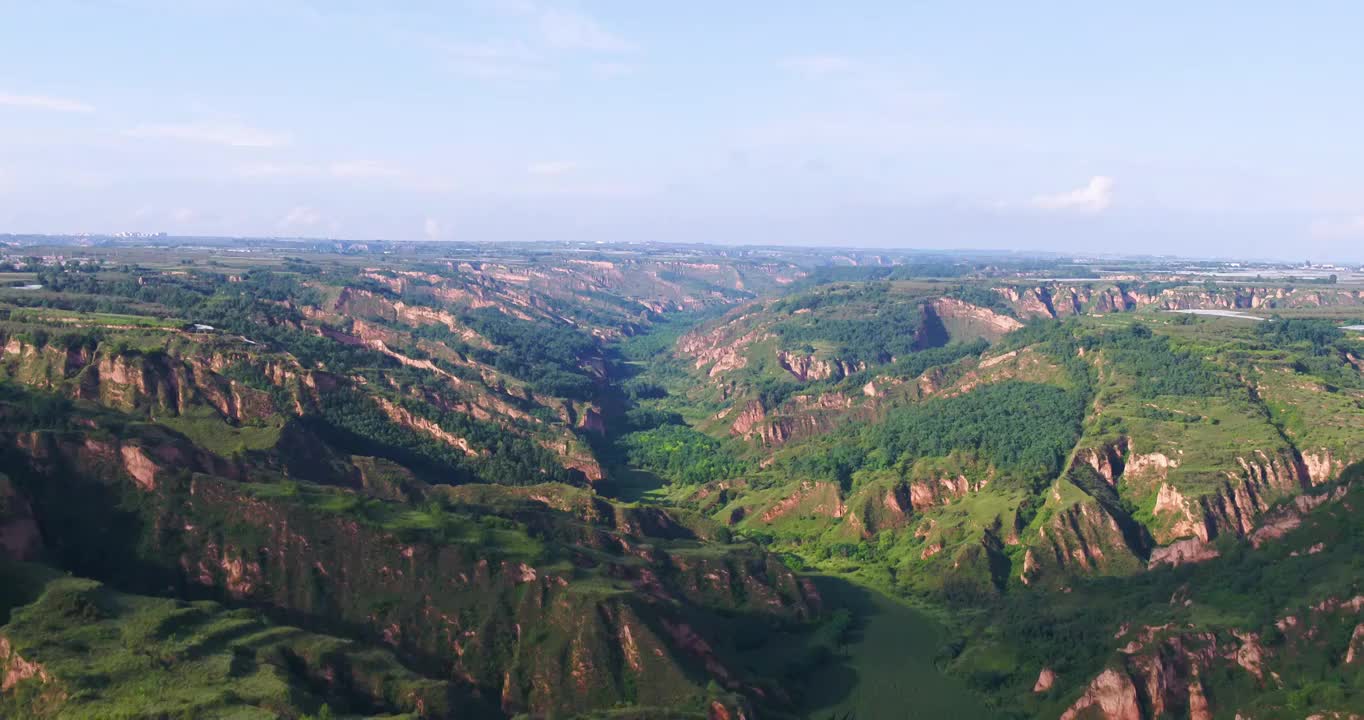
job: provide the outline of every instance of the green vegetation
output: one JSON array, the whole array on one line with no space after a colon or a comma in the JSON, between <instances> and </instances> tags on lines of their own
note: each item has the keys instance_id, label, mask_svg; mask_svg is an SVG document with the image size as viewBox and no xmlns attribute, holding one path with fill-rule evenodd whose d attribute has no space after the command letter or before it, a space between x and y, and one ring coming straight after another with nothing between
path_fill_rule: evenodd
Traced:
<instances>
[{"instance_id":1,"label":"green vegetation","mask_svg":"<svg viewBox=\"0 0 1364 720\"><path fill-rule=\"evenodd\" d=\"M238 254L83 246L80 260L22 259L25 276L45 287L0 295L0 540L39 538L44 566L0 564L0 635L51 676L0 694L0 716L316 717L388 714L563 717L705 717L717 701L734 716L1058 717L1105 666L1138 673L1149 651L1179 669L1183 652L1216 638L1198 678L1217 716L1292 717L1360 710L1364 681L1342 661L1358 617L1315 608L1360 593L1359 473L1364 453L1364 341L1337 329L1359 300L1352 289L1190 281L1183 266L917 254L649 247L506 248L376 243L278 247L265 240ZM1259 323L1158 312L1166 303L1268 307L1281 316ZM1283 526L1288 535L1252 548L1244 538L1296 509L1299 494L1344 494ZM1229 659L1247 632L1258 636L1273 683L1260 683ZM1160 568L1172 542L1206 561ZM817 573L823 609L788 567ZM1001 337L1013 320L1045 313L1078 316L1034 322ZM1056 688L1032 692L1041 667L1058 672ZM1122 282L1047 282L1055 277L1123 276ZM1118 651L1149 626L1159 628L1131 654Z\"/></svg>"},{"instance_id":2,"label":"green vegetation","mask_svg":"<svg viewBox=\"0 0 1364 720\"><path fill-rule=\"evenodd\" d=\"M822 595L830 605L851 610L853 622L838 652L842 661L820 671L815 682L809 682L806 703L810 717L848 716L867 718L896 717L909 712L912 716L957 718L964 720L992 717L976 695L957 679L943 677L936 664L936 653L945 640L943 629L923 613L837 577L815 577Z\"/></svg>"},{"instance_id":3,"label":"green vegetation","mask_svg":"<svg viewBox=\"0 0 1364 720\"><path fill-rule=\"evenodd\" d=\"M923 311L917 298L907 297L892 299L890 284L872 284L848 290L836 288L778 302L772 309L776 312L814 311L793 316L776 324L773 328L786 347L799 348L816 343L832 345L831 355L850 362L883 363L944 342L940 332L925 332ZM868 306L875 306L875 312L868 313Z\"/></svg>"},{"instance_id":4,"label":"green vegetation","mask_svg":"<svg viewBox=\"0 0 1364 720\"><path fill-rule=\"evenodd\" d=\"M0 696L0 713L7 717L56 718L276 718L318 713L322 716L361 714L366 716L414 710L418 697L432 711L448 706L452 692L444 683L421 678L401 666L390 653L362 648L353 642L271 623L249 610L228 610L212 602L186 602L117 593L91 580L55 576L42 568L0 562L0 587L23 587L29 598L6 609L10 620L0 631L18 657L40 666L51 681L31 680Z\"/></svg>"},{"instance_id":5,"label":"green vegetation","mask_svg":"<svg viewBox=\"0 0 1364 720\"><path fill-rule=\"evenodd\" d=\"M620 442L629 465L658 474L675 483L693 485L734 477L744 472L746 465L733 456L723 444L691 428L681 425L668 424L652 429L627 434L621 438Z\"/></svg>"},{"instance_id":6,"label":"green vegetation","mask_svg":"<svg viewBox=\"0 0 1364 720\"><path fill-rule=\"evenodd\" d=\"M96 326L121 326L170 329L182 326L184 322L174 318L161 318L138 315L51 309L16 309L11 311L9 319L14 322L29 323L48 323Z\"/></svg>"},{"instance_id":7,"label":"green vegetation","mask_svg":"<svg viewBox=\"0 0 1364 720\"><path fill-rule=\"evenodd\" d=\"M1085 398L1072 391L1034 383L1008 382L990 385L958 397L933 400L896 409L876 424L846 429L820 441L820 451L789 456L782 467L798 476L828 479L850 489L854 474L863 469L875 470L895 467L906 473L919 458L943 457L960 451L975 456L984 464L1012 476L1033 480L1053 477L1078 436Z\"/></svg>"},{"instance_id":8,"label":"green vegetation","mask_svg":"<svg viewBox=\"0 0 1364 720\"><path fill-rule=\"evenodd\" d=\"M1350 598L1359 592L1359 578L1364 576L1364 525L1348 508L1351 502L1364 501L1364 490L1354 490L1344 504L1330 506L1284 542L1257 551L1232 538L1219 544L1221 558L1207 562L1120 578L1077 579L1068 593L1020 592L999 603L993 613L972 623L981 644L955 659L954 664L977 691L1027 698L1038 668L1049 667L1062 676L1092 677L1102 669L1121 641L1113 636L1114 628L1170 625L1194 632L1252 632L1263 638L1285 679L1281 687L1252 690L1244 670L1235 668L1211 682L1228 682L1226 689L1261 709L1288 707L1292 712L1310 714L1313 709L1358 710L1364 706L1364 677L1337 664L1356 619L1351 616L1324 618L1322 650L1305 654L1284 647L1289 641L1275 623L1287 615L1312 622L1312 607L1324 598ZM1017 707L999 706L1001 717L1035 717L1060 698L1051 695ZM1006 652L1012 659L1004 668L993 667L990 658ZM1364 466L1356 466L1343 481L1364 476ZM1172 597L1193 598L1190 605L1171 603ZM1303 552L1320 541L1323 549L1315 553Z\"/></svg>"},{"instance_id":9,"label":"green vegetation","mask_svg":"<svg viewBox=\"0 0 1364 720\"><path fill-rule=\"evenodd\" d=\"M1120 330L1105 331L1095 336L1086 336L1084 345L1090 349L1101 349L1134 378L1133 391L1146 398L1153 398L1164 395L1217 396L1239 391L1238 387L1215 367L1186 349L1174 347L1170 338L1153 334L1149 328L1133 323Z\"/></svg>"},{"instance_id":10,"label":"green vegetation","mask_svg":"<svg viewBox=\"0 0 1364 720\"><path fill-rule=\"evenodd\" d=\"M555 396L584 399L593 395L594 380L579 367L584 360L598 353L596 344L591 337L566 326L548 323L523 321L492 308L480 308L467 313L461 319L479 333L501 348L500 352L473 350L474 357L516 377L529 380L536 391Z\"/></svg>"},{"instance_id":11,"label":"green vegetation","mask_svg":"<svg viewBox=\"0 0 1364 720\"><path fill-rule=\"evenodd\" d=\"M382 457L411 467L435 482L454 484L474 480L511 484L534 484L548 481L579 482L570 471L557 464L549 451L526 438L509 433L499 426L477 420L464 414L446 412L405 397L396 401L400 407L421 417L430 418L442 432L464 440L477 454L426 433L399 424L383 411L375 399L359 391L346 389L327 393L320 402L320 417L306 419L312 429L325 439L356 454Z\"/></svg>"}]
</instances>

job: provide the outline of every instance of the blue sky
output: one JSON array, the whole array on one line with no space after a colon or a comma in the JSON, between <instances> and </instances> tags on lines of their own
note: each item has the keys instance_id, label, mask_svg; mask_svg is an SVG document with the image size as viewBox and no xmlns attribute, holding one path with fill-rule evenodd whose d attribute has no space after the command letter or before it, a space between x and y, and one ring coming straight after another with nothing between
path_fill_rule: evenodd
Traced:
<instances>
[{"instance_id":1,"label":"blue sky","mask_svg":"<svg viewBox=\"0 0 1364 720\"><path fill-rule=\"evenodd\" d=\"M1363 43L1364 7L1355 3L1201 2L656 2L640 0L469 0L386 2L223 0L0 1L0 232L116 231L454 240L644 240L1129 251L1364 259Z\"/></svg>"}]
</instances>

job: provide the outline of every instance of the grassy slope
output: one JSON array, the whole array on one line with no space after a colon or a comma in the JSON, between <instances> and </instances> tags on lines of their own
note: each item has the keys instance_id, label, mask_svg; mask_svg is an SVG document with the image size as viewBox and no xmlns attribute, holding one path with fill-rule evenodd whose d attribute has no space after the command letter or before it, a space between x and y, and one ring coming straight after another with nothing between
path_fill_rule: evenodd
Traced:
<instances>
[{"instance_id":1,"label":"grassy slope","mask_svg":"<svg viewBox=\"0 0 1364 720\"><path fill-rule=\"evenodd\" d=\"M0 598L9 620L0 632L24 660L41 665L51 681L28 680L0 698L0 716L51 718L231 718L235 720L296 717L320 711L328 702L339 711L378 711L385 692L409 706L417 696L443 697L444 683L423 679L402 667L385 651L361 649L351 641L271 624L249 610L228 610L213 602L187 602L117 593L94 581L65 576L39 566L2 563L0 577L10 592ZM327 695L320 664L342 669L357 685L350 698ZM379 693L377 699L357 686L367 682Z\"/></svg>"}]
</instances>

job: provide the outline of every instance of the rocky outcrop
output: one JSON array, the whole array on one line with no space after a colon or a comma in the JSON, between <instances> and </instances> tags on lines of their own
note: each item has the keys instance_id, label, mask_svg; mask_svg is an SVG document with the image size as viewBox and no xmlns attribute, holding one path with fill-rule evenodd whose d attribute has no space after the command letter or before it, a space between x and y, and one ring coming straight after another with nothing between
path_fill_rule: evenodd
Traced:
<instances>
[{"instance_id":1,"label":"rocky outcrop","mask_svg":"<svg viewBox=\"0 0 1364 720\"><path fill-rule=\"evenodd\" d=\"M605 476L605 472L590 446L575 436L566 432L557 439L546 439L541 441L541 446L552 451L557 457L558 463L566 469L582 473L583 478L592 483L601 481Z\"/></svg>"},{"instance_id":2,"label":"rocky outcrop","mask_svg":"<svg viewBox=\"0 0 1364 720\"><path fill-rule=\"evenodd\" d=\"M1213 679L1225 681L1228 673L1244 673L1254 685L1284 684L1279 672L1274 669L1280 657L1293 657L1309 651L1320 651L1324 627L1350 621L1364 610L1364 595L1348 599L1331 596L1311 607L1305 617L1287 616L1277 620L1282 645L1271 650L1257 633L1233 628L1198 630L1174 623L1133 628L1125 624L1114 638L1122 644L1109 666L1093 679L1084 694L1066 711L1062 718L1136 718L1185 717L1209 720L1215 715L1231 717L1238 708L1218 705L1218 694L1206 684ZM1356 625L1344 663L1359 662L1348 654L1364 636L1364 625Z\"/></svg>"},{"instance_id":3,"label":"rocky outcrop","mask_svg":"<svg viewBox=\"0 0 1364 720\"><path fill-rule=\"evenodd\" d=\"M1129 574L1144 569L1151 538L1119 508L1112 508L1093 498L1065 500L1066 494L1075 492L1058 483L1052 490L1049 508L1043 509L1047 519L1038 526L1036 537L1019 539L1027 548L1019 579L1028 585L1046 577L1058 583L1067 575L1075 573L1098 574Z\"/></svg>"},{"instance_id":4,"label":"rocky outcrop","mask_svg":"<svg viewBox=\"0 0 1364 720\"><path fill-rule=\"evenodd\" d=\"M1360 623L1355 626L1350 638L1346 653L1343 659L1344 664L1348 665L1352 665L1358 662L1364 661L1364 623Z\"/></svg>"},{"instance_id":5,"label":"rocky outcrop","mask_svg":"<svg viewBox=\"0 0 1364 720\"><path fill-rule=\"evenodd\" d=\"M766 409L760 400L751 400L744 406L731 425L731 433L741 437L748 437L755 433L755 428L760 428L767 418ZM766 435L759 429L758 433L763 435L765 444L767 442Z\"/></svg>"},{"instance_id":6,"label":"rocky outcrop","mask_svg":"<svg viewBox=\"0 0 1364 720\"><path fill-rule=\"evenodd\" d=\"M1062 714L1061 720L1073 720L1084 717L1083 713L1093 708L1097 709L1099 716L1105 720L1144 720L1138 700L1136 687L1129 676L1123 671L1110 668L1099 674L1090 684L1081 698Z\"/></svg>"},{"instance_id":7,"label":"rocky outcrop","mask_svg":"<svg viewBox=\"0 0 1364 720\"><path fill-rule=\"evenodd\" d=\"M606 432L606 424L602 414L598 408L589 406L585 408L580 415L576 427L580 430L601 435Z\"/></svg>"},{"instance_id":8,"label":"rocky outcrop","mask_svg":"<svg viewBox=\"0 0 1364 720\"><path fill-rule=\"evenodd\" d=\"M870 538L880 531L902 529L907 527L915 511L910 495L910 486L903 482L895 482L888 486L884 484L873 484L860 488L847 502L845 526L854 530L864 539Z\"/></svg>"},{"instance_id":9,"label":"rocky outcrop","mask_svg":"<svg viewBox=\"0 0 1364 720\"><path fill-rule=\"evenodd\" d=\"M993 288L1013 309L1018 316L1026 319L1037 318L1053 318L1058 316L1058 312L1053 306L1050 289L1045 287L1023 288L1008 286Z\"/></svg>"},{"instance_id":10,"label":"rocky outcrop","mask_svg":"<svg viewBox=\"0 0 1364 720\"><path fill-rule=\"evenodd\" d=\"M1342 486L1328 492L1300 495L1291 502L1278 507L1264 517L1263 521L1249 536L1250 543L1257 548L1270 541L1278 540L1301 525L1307 514L1329 502L1338 502L1344 499L1350 490L1346 487Z\"/></svg>"},{"instance_id":11,"label":"rocky outcrop","mask_svg":"<svg viewBox=\"0 0 1364 720\"><path fill-rule=\"evenodd\" d=\"M786 497L764 510L760 517L762 522L771 523L799 509L808 514L823 515L832 518L842 518L847 510L838 487L832 483L822 482L803 481L796 490Z\"/></svg>"},{"instance_id":12,"label":"rocky outcrop","mask_svg":"<svg viewBox=\"0 0 1364 720\"><path fill-rule=\"evenodd\" d=\"M722 325L708 331L694 331L679 338L676 346L678 353L693 360L694 367L699 370L709 365L708 376L712 377L747 366L749 360L745 354L748 347L767 338L767 334L761 330L755 330L733 337L735 329L729 325Z\"/></svg>"},{"instance_id":13,"label":"rocky outcrop","mask_svg":"<svg viewBox=\"0 0 1364 720\"><path fill-rule=\"evenodd\" d=\"M1334 479L1348 463L1338 459L1330 449L1326 448L1319 449L1302 453L1302 464L1308 480L1312 486L1324 484Z\"/></svg>"},{"instance_id":14,"label":"rocky outcrop","mask_svg":"<svg viewBox=\"0 0 1364 720\"><path fill-rule=\"evenodd\" d=\"M1125 437L1120 437L1112 441L1093 448L1082 449L1076 453L1075 462L1087 464L1110 485L1114 486L1124 473L1126 459L1129 449L1129 440Z\"/></svg>"},{"instance_id":15,"label":"rocky outcrop","mask_svg":"<svg viewBox=\"0 0 1364 720\"><path fill-rule=\"evenodd\" d=\"M1251 658L1258 647L1258 638L1251 636L1241 639L1221 636L1208 632L1172 632L1170 626L1140 628L1119 652L1118 659L1092 680L1084 695L1071 706L1062 717L1146 720L1161 717L1185 717L1211 720L1212 708L1201 680L1203 672L1238 662L1237 657Z\"/></svg>"},{"instance_id":16,"label":"rocky outcrop","mask_svg":"<svg viewBox=\"0 0 1364 720\"><path fill-rule=\"evenodd\" d=\"M0 361L10 366L10 375L24 384L37 388L62 392L74 398L88 400L122 410L142 410L155 414L185 415L197 407L210 407L226 421L233 424L248 423L266 418L278 412L269 393L226 377L222 373L228 366L248 360L249 354L215 352L202 355L161 352L146 354L125 352L110 346L61 348L48 345L32 346L10 337Z\"/></svg>"},{"instance_id":17,"label":"rocky outcrop","mask_svg":"<svg viewBox=\"0 0 1364 720\"><path fill-rule=\"evenodd\" d=\"M854 402L841 392L816 395L797 395L774 410L767 409L758 399L748 401L735 417L730 427L730 434L747 439L756 439L765 447L774 448L794 440L812 437L827 432L841 422L848 419L854 410Z\"/></svg>"},{"instance_id":18,"label":"rocky outcrop","mask_svg":"<svg viewBox=\"0 0 1364 720\"><path fill-rule=\"evenodd\" d=\"M1211 291L1193 283L1183 286L1158 288L1138 285L1126 285L1098 280L1090 282L1053 282L1031 287L999 287L994 289L1021 318L1039 317L1058 318L1083 314L1104 314L1152 307L1164 310L1211 309L1261 309L1317 307L1356 307L1364 304L1364 292L1340 288L1322 289L1303 287L1290 289L1261 286L1223 286Z\"/></svg>"},{"instance_id":19,"label":"rocky outcrop","mask_svg":"<svg viewBox=\"0 0 1364 720\"><path fill-rule=\"evenodd\" d=\"M1195 528L1196 534L1205 541L1227 532L1243 537L1254 530L1258 518L1274 501L1300 493L1306 483L1293 459L1285 454L1270 455L1262 451L1258 451L1248 459L1244 457L1236 458L1242 470L1239 476L1228 472L1230 478L1217 493L1201 497L1198 501L1204 521L1202 533Z\"/></svg>"},{"instance_id":20,"label":"rocky outcrop","mask_svg":"<svg viewBox=\"0 0 1364 720\"><path fill-rule=\"evenodd\" d=\"M1167 477L1170 470L1179 466L1179 461L1160 452L1154 452L1142 454L1129 449L1129 455L1124 468L1124 473L1133 479L1140 479L1147 482L1163 480Z\"/></svg>"},{"instance_id":21,"label":"rocky outcrop","mask_svg":"<svg viewBox=\"0 0 1364 720\"><path fill-rule=\"evenodd\" d=\"M1048 691L1055 685L1056 679L1056 673L1050 668L1045 667L1040 671L1032 691L1035 693L1040 693Z\"/></svg>"},{"instance_id":22,"label":"rocky outcrop","mask_svg":"<svg viewBox=\"0 0 1364 720\"><path fill-rule=\"evenodd\" d=\"M1174 517L1167 530L1157 529L1153 530L1158 542L1167 542L1173 539L1196 535L1202 542L1207 540L1206 524L1202 517L1196 516L1193 506L1177 488L1167 483L1162 483L1157 493L1153 514L1158 519L1169 516Z\"/></svg>"},{"instance_id":23,"label":"rocky outcrop","mask_svg":"<svg viewBox=\"0 0 1364 720\"><path fill-rule=\"evenodd\" d=\"M1343 486L1330 492L1294 495L1302 489L1305 479L1282 461L1257 452L1255 464L1240 459L1243 471L1237 482L1228 481L1216 492L1189 500L1170 483L1161 483L1152 513L1160 522L1153 530L1156 540L1170 544L1152 551L1150 565L1201 562L1218 556L1211 542L1222 534L1230 534L1247 539L1257 548L1267 542L1278 539L1299 526L1306 514L1324 503L1343 498L1347 490ZM1293 498L1288 503L1279 502L1287 497Z\"/></svg>"},{"instance_id":24,"label":"rocky outcrop","mask_svg":"<svg viewBox=\"0 0 1364 720\"><path fill-rule=\"evenodd\" d=\"M1150 553L1148 565L1153 568L1163 564L1177 567L1184 564L1204 562L1219 557L1219 551L1211 544L1196 538L1190 538L1175 542L1169 545L1156 548Z\"/></svg>"},{"instance_id":25,"label":"rocky outcrop","mask_svg":"<svg viewBox=\"0 0 1364 720\"><path fill-rule=\"evenodd\" d=\"M969 493L976 492L988 485L988 479L972 481L962 474L954 477L945 476L923 481L912 482L908 486L910 501L914 510L921 511L927 508L944 504Z\"/></svg>"},{"instance_id":26,"label":"rocky outcrop","mask_svg":"<svg viewBox=\"0 0 1364 720\"><path fill-rule=\"evenodd\" d=\"M418 416L406 408L383 397L375 397L374 400L388 417L394 423L420 432L458 449L470 456L479 456L479 451L471 447L466 438L456 436L443 429L435 422L426 418Z\"/></svg>"},{"instance_id":27,"label":"rocky outcrop","mask_svg":"<svg viewBox=\"0 0 1364 720\"><path fill-rule=\"evenodd\" d=\"M809 355L801 355L784 350L778 350L776 354L778 365L797 379L803 382L843 378L866 369L866 363L861 361L853 362L836 358L822 359Z\"/></svg>"},{"instance_id":28,"label":"rocky outcrop","mask_svg":"<svg viewBox=\"0 0 1364 720\"><path fill-rule=\"evenodd\" d=\"M143 448L135 445L122 445L119 450L123 463L123 468L142 490L154 490L157 485L157 477L162 468L147 454Z\"/></svg>"},{"instance_id":29,"label":"rocky outcrop","mask_svg":"<svg viewBox=\"0 0 1364 720\"><path fill-rule=\"evenodd\" d=\"M51 683L53 679L47 669L38 663L27 660L14 650L8 638L0 634L0 693L8 693L21 683L32 680L42 684Z\"/></svg>"},{"instance_id":30,"label":"rocky outcrop","mask_svg":"<svg viewBox=\"0 0 1364 720\"><path fill-rule=\"evenodd\" d=\"M942 297L932 301L928 307L944 324L956 330L950 334L955 338L976 337L996 339L1023 326L1020 321L1007 315L954 298Z\"/></svg>"},{"instance_id":31,"label":"rocky outcrop","mask_svg":"<svg viewBox=\"0 0 1364 720\"><path fill-rule=\"evenodd\" d=\"M1101 569L1109 560L1110 555L1114 549L1121 548L1127 553L1120 529L1115 519L1097 503L1082 502L1056 514L1050 525L1038 529L1042 541L1041 546L1049 550L1056 567L1077 566L1080 570L1092 571Z\"/></svg>"},{"instance_id":32,"label":"rocky outcrop","mask_svg":"<svg viewBox=\"0 0 1364 720\"><path fill-rule=\"evenodd\" d=\"M145 493L156 491L165 479L197 472L217 473L224 476L239 477L242 471L239 465L197 448L179 438L166 436L115 438L104 439L77 432L29 432L12 434L0 433L0 447L10 447L36 472L47 474L64 472L66 468L76 467L86 478L94 478L106 484L114 484L127 479L133 487ZM31 497L30 502L37 502L36 497Z\"/></svg>"},{"instance_id":33,"label":"rocky outcrop","mask_svg":"<svg viewBox=\"0 0 1364 720\"><path fill-rule=\"evenodd\" d=\"M1214 491L1191 499L1172 484L1162 482L1157 493L1153 510L1154 517L1161 522L1153 531L1159 541L1167 542L1192 535L1204 544L1225 533L1243 537L1250 535L1261 522L1261 516L1277 501L1297 494L1310 484L1299 466L1285 451L1276 455L1258 451L1250 456L1237 458L1241 473L1227 473L1228 478Z\"/></svg>"}]
</instances>

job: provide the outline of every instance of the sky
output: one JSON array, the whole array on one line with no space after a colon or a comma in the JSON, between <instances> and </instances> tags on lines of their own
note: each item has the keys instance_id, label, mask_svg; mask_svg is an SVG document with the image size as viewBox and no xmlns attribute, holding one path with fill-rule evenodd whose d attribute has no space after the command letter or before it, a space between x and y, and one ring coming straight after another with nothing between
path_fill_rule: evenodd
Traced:
<instances>
[{"instance_id":1,"label":"sky","mask_svg":"<svg viewBox=\"0 0 1364 720\"><path fill-rule=\"evenodd\" d=\"M1364 260L1364 42L1364 4L1349 2L1035 2L514 0L352 2L347 0L0 0L0 233L165 232L174 234L331 237L357 239L678 241L914 248L1001 248L1305 259Z\"/></svg>"}]
</instances>

